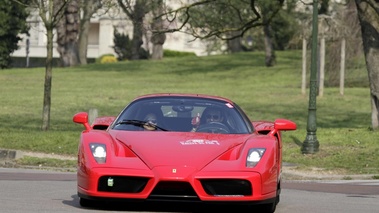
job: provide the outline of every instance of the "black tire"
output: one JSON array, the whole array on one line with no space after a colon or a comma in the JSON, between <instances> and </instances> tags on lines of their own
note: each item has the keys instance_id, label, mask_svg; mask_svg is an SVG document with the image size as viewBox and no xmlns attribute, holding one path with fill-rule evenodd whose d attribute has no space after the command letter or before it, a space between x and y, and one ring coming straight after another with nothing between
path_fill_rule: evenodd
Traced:
<instances>
[{"instance_id":1,"label":"black tire","mask_svg":"<svg viewBox=\"0 0 379 213\"><path fill-rule=\"evenodd\" d=\"M78 198L80 199L79 202L80 206L83 207L87 208L92 207L93 207L94 203L94 201L88 199L82 198Z\"/></svg>"},{"instance_id":2,"label":"black tire","mask_svg":"<svg viewBox=\"0 0 379 213\"><path fill-rule=\"evenodd\" d=\"M275 202L267 204L262 204L259 209L260 209L260 212L263 213L274 213L276 209L277 203Z\"/></svg>"},{"instance_id":3,"label":"black tire","mask_svg":"<svg viewBox=\"0 0 379 213\"><path fill-rule=\"evenodd\" d=\"M260 207L260 212L265 213L274 213L276 210L276 208L278 204L280 201L280 190L279 185L278 185L276 198L274 202L265 204L262 204Z\"/></svg>"}]
</instances>

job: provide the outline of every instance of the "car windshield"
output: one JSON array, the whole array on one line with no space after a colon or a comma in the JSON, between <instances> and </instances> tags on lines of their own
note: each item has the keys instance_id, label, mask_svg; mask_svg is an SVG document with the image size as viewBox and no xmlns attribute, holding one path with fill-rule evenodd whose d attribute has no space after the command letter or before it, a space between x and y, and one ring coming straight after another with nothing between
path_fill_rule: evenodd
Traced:
<instances>
[{"instance_id":1,"label":"car windshield","mask_svg":"<svg viewBox=\"0 0 379 213\"><path fill-rule=\"evenodd\" d=\"M151 97L139 99L128 105L121 113L113 124L111 128L116 130L135 131L164 131L187 132L202 132L226 134L247 134L252 132L252 125L248 118L236 104L215 99L195 97L175 97L169 96L167 97Z\"/></svg>"}]
</instances>

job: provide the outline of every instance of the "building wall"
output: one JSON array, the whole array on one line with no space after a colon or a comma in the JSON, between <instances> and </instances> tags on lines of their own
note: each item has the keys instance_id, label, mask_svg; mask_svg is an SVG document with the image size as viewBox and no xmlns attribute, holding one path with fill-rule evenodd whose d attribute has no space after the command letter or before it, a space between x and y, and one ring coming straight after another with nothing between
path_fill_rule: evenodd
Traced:
<instances>
[{"instance_id":1,"label":"building wall","mask_svg":"<svg viewBox=\"0 0 379 213\"><path fill-rule=\"evenodd\" d=\"M129 22L121 17L117 17L105 15L101 15L92 19L90 28L89 37L88 53L87 58L97 58L104 54L115 54L113 47L113 35L114 29L129 34L130 38L132 37L133 25ZM19 35L23 38L19 43L19 49L12 54L13 57L27 57L27 43L29 40L29 57L39 57L43 58L46 57L47 53L46 49L47 39L45 34L46 30L37 13L33 13L28 19L29 25L30 25L29 38L25 35ZM178 32L167 34L165 43L162 48L172 50L193 52L199 55L205 55L206 53L204 44L199 40L194 40L192 36ZM152 45L148 40L150 39L145 39L143 46L146 49L152 50ZM53 56L58 58L59 54L56 49L56 43L53 52Z\"/></svg>"}]
</instances>

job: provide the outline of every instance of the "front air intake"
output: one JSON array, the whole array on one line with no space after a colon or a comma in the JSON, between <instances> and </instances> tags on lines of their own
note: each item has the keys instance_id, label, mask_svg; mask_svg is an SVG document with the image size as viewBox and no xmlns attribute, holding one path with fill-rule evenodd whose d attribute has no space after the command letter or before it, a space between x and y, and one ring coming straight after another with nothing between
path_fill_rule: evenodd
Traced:
<instances>
[{"instance_id":1,"label":"front air intake","mask_svg":"<svg viewBox=\"0 0 379 213\"><path fill-rule=\"evenodd\" d=\"M149 197L149 199L155 200L159 200L160 199L164 200L191 201L198 201L199 199L196 193L192 187L188 182L172 181L160 181L156 186L152 192Z\"/></svg>"},{"instance_id":2,"label":"front air intake","mask_svg":"<svg viewBox=\"0 0 379 213\"><path fill-rule=\"evenodd\" d=\"M122 176L102 176L99 180L98 187L98 191L110 192L129 193L138 193L142 191L146 185L149 179L147 178L136 177Z\"/></svg>"},{"instance_id":3,"label":"front air intake","mask_svg":"<svg viewBox=\"0 0 379 213\"><path fill-rule=\"evenodd\" d=\"M252 195L252 187L250 182L246 180L232 179L202 179L201 182L205 192L210 195L217 196L248 196Z\"/></svg>"}]
</instances>

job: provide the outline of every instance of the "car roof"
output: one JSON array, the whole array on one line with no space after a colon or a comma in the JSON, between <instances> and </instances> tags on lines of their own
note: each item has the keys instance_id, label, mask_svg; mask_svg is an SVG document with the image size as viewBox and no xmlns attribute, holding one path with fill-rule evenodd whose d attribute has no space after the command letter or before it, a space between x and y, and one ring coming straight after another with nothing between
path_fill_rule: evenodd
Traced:
<instances>
[{"instance_id":1,"label":"car roof","mask_svg":"<svg viewBox=\"0 0 379 213\"><path fill-rule=\"evenodd\" d=\"M205 98L217 100L226 101L224 102L235 103L229 99L223 97L212 95L201 94L187 93L154 93L152 94L148 94L136 97L134 100L137 100L145 98L158 97L190 97Z\"/></svg>"}]
</instances>

